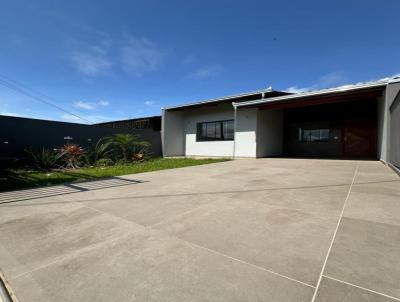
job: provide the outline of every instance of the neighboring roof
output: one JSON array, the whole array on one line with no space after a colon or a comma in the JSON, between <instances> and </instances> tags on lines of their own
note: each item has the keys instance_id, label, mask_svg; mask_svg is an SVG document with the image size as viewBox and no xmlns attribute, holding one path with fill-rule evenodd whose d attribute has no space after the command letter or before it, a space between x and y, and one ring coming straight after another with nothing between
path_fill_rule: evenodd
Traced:
<instances>
[{"instance_id":1,"label":"neighboring roof","mask_svg":"<svg viewBox=\"0 0 400 302\"><path fill-rule=\"evenodd\" d=\"M168 107L162 109L169 110L180 110L191 107L198 107L202 105L212 104L217 103L231 103L235 101L237 103L242 102L259 99L261 98L281 96L284 95L288 95L291 93L280 91L276 91L271 88L266 89L233 95L221 97L213 99L203 100L198 101L181 105Z\"/></svg>"},{"instance_id":2,"label":"neighboring roof","mask_svg":"<svg viewBox=\"0 0 400 302\"><path fill-rule=\"evenodd\" d=\"M233 106L236 107L252 106L260 104L271 103L283 102L290 101L295 101L299 99L311 98L313 97L333 95L354 92L371 89L378 88L384 88L393 79L385 79L378 81L354 84L350 85L345 85L333 88L324 89L312 91L293 94L275 97L269 98L268 99L262 98L257 100L253 100L245 102L233 102Z\"/></svg>"},{"instance_id":3,"label":"neighboring roof","mask_svg":"<svg viewBox=\"0 0 400 302\"><path fill-rule=\"evenodd\" d=\"M149 119L161 119L161 116L157 115L158 116L151 116L136 118L120 120L116 120L104 122L93 124L96 125L104 125L108 124L121 123L135 121L139 121Z\"/></svg>"}]
</instances>

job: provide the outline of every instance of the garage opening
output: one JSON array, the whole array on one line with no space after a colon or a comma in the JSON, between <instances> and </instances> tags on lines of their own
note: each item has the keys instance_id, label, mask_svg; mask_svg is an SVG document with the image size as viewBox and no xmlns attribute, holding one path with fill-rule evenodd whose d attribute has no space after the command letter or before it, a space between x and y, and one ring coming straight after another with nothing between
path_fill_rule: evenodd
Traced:
<instances>
[{"instance_id":1,"label":"garage opening","mask_svg":"<svg viewBox=\"0 0 400 302\"><path fill-rule=\"evenodd\" d=\"M291 108L284 108L283 115L284 128L283 143L283 155L291 157L337 158L354 158L377 159L377 98L360 100L326 104L313 105Z\"/></svg>"},{"instance_id":2,"label":"garage opening","mask_svg":"<svg viewBox=\"0 0 400 302\"><path fill-rule=\"evenodd\" d=\"M385 86L373 86L353 90L339 89L318 95L318 92L273 100L260 104L251 104L247 107L256 107L258 111L256 138L257 150L257 157L283 156L285 157L371 159L381 158L385 139L385 97L384 93ZM396 116L396 108L392 109Z\"/></svg>"}]
</instances>

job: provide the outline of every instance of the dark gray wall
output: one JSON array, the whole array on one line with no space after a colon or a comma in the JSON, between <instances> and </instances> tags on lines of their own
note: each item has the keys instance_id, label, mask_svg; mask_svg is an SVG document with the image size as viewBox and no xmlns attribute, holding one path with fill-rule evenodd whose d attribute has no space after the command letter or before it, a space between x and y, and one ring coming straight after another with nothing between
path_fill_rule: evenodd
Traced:
<instances>
[{"instance_id":1,"label":"dark gray wall","mask_svg":"<svg viewBox=\"0 0 400 302\"><path fill-rule=\"evenodd\" d=\"M399 93L390 107L390 137L389 158L390 162L394 165L400 168L400 93Z\"/></svg>"},{"instance_id":2,"label":"dark gray wall","mask_svg":"<svg viewBox=\"0 0 400 302\"><path fill-rule=\"evenodd\" d=\"M6 116L0 116L0 159L10 159L24 155L24 150L26 147L37 148L57 148L68 142L76 143L84 147L93 142L103 137L119 133L132 133L138 135L141 139L149 142L152 146L152 151L156 157L162 155L161 148L161 138L160 131L155 131L151 129L116 129L94 125L89 125L52 121L41 120ZM72 140L66 140L65 137L72 137Z\"/></svg>"}]
</instances>

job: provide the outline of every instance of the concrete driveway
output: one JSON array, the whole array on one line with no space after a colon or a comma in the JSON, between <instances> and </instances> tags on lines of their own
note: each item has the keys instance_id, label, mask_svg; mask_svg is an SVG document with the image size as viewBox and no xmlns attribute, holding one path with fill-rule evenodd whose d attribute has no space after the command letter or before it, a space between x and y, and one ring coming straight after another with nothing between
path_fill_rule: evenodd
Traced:
<instances>
[{"instance_id":1,"label":"concrete driveway","mask_svg":"<svg viewBox=\"0 0 400 302\"><path fill-rule=\"evenodd\" d=\"M121 183L111 187L113 181L27 191L0 195L0 261L0 267L20 301L237 301L309 301L376 301L381 302L400 301L400 178L380 162L371 161L309 160L295 159L241 160L193 167L131 175L115 180ZM60 195L38 198L54 194Z\"/></svg>"}]
</instances>

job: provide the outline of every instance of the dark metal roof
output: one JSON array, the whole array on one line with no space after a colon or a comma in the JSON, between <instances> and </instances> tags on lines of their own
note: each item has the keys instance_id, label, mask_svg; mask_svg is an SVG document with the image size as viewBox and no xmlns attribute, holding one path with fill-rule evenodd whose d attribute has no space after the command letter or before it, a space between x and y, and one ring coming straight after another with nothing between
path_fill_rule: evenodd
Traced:
<instances>
[{"instance_id":1,"label":"dark metal roof","mask_svg":"<svg viewBox=\"0 0 400 302\"><path fill-rule=\"evenodd\" d=\"M238 107L251 107L258 106L264 104L269 104L283 102L293 102L299 100L309 99L310 98L327 97L332 95L347 94L363 91L378 89L382 90L387 86L388 81L377 81L375 82L363 83L351 85L346 85L338 87L318 90L314 91L299 93L288 95L280 96L269 98L261 98L257 100L253 100L245 102L233 102L233 106Z\"/></svg>"},{"instance_id":2,"label":"dark metal roof","mask_svg":"<svg viewBox=\"0 0 400 302\"><path fill-rule=\"evenodd\" d=\"M213 99L203 100L191 103L175 106L164 108L164 109L169 111L176 110L181 110L189 108L197 108L208 105L214 105L224 103L233 103L233 102L237 103L250 101L255 100L262 98L278 97L279 96L288 95L291 93L280 91L275 91L270 88L267 89L250 92L233 95L221 97Z\"/></svg>"}]
</instances>

